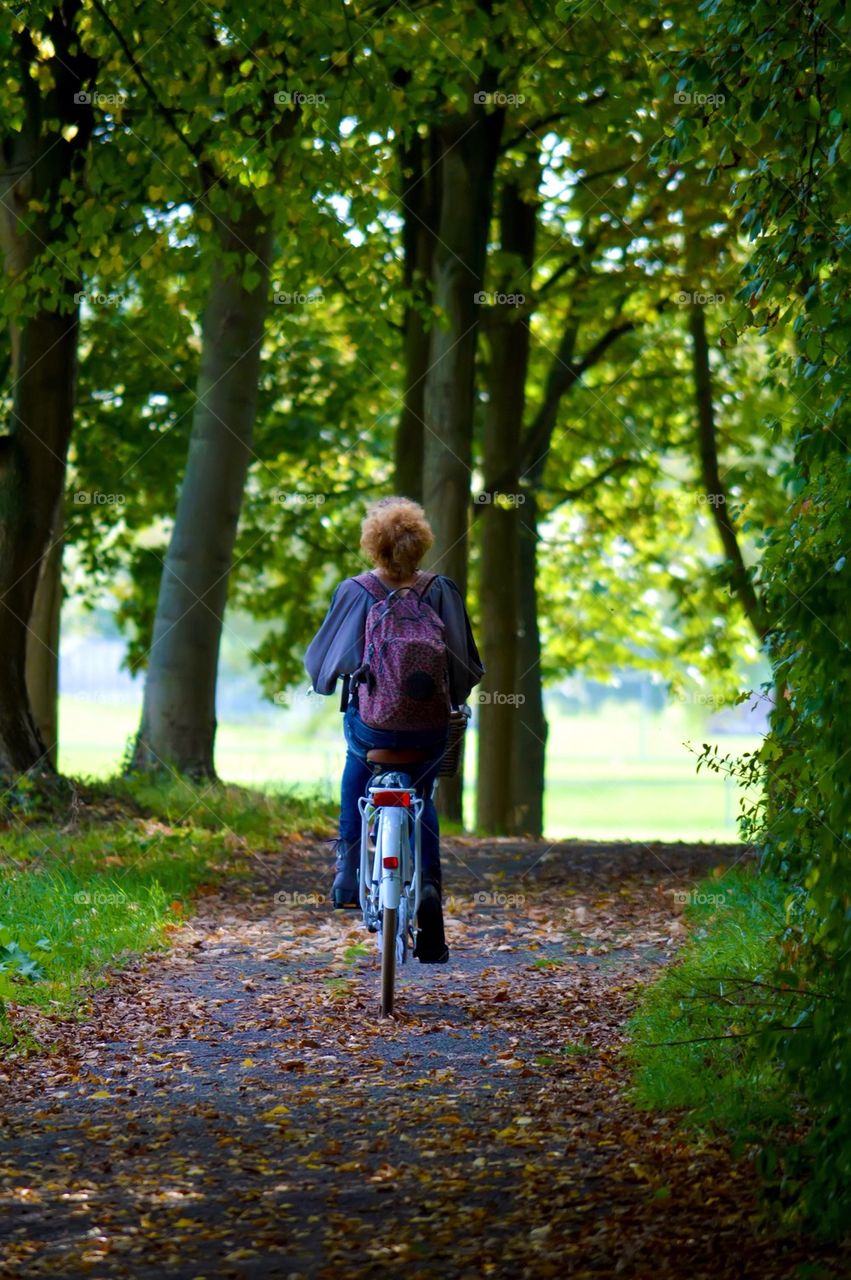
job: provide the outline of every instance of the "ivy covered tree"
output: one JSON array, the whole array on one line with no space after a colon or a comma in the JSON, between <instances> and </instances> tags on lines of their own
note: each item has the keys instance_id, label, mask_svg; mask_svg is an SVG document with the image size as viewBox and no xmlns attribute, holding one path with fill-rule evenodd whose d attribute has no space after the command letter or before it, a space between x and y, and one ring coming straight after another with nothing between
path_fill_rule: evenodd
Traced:
<instances>
[{"instance_id":1,"label":"ivy covered tree","mask_svg":"<svg viewBox=\"0 0 851 1280\"><path fill-rule=\"evenodd\" d=\"M851 859L851 775L848 769L848 712L851 702L849 571L851 493L848 346L851 318L848 227L851 88L848 8L835 0L814 0L779 11L771 4L713 0L702 8L707 22L703 47L682 56L676 90L702 107L685 113L671 135L670 154L677 159L700 147L718 171L731 176L734 210L752 245L725 341L753 345L755 334L771 342L772 358L764 380L768 391L782 385L789 400L785 413L763 422L765 436L784 439L790 454L784 473L787 508L766 530L757 586L765 605L776 696L769 735L754 764L764 780L764 803L750 823L768 864L788 881L787 927L777 942L777 971L768 979L782 995L767 1015L760 1039L762 1056L808 1104L808 1122L798 1143L783 1146L783 1192L795 1212L802 1208L822 1230L838 1233L847 1227L851 1178L851 1124L847 1104L851 1075Z\"/></svg>"}]
</instances>

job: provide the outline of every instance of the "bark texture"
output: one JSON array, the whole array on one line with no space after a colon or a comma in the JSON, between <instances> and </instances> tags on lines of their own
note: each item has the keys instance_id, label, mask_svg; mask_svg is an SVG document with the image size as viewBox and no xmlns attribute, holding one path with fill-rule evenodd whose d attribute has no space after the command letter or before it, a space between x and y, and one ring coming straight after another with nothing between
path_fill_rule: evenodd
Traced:
<instances>
[{"instance_id":1,"label":"bark texture","mask_svg":"<svg viewBox=\"0 0 851 1280\"><path fill-rule=\"evenodd\" d=\"M539 836L543 833L546 746L548 727L544 709L541 673L541 643L538 619L537 567L538 547L538 507L536 489L530 488L527 492L518 539L517 571L519 628L516 650L517 671L516 684L517 692L523 699L512 740L510 833Z\"/></svg>"},{"instance_id":2,"label":"bark texture","mask_svg":"<svg viewBox=\"0 0 851 1280\"><path fill-rule=\"evenodd\" d=\"M46 751L48 763L57 768L58 730L59 655L61 610L63 597L62 570L64 543L64 504L60 498L48 546L43 558L29 624L26 657L26 681L32 714Z\"/></svg>"}]
</instances>

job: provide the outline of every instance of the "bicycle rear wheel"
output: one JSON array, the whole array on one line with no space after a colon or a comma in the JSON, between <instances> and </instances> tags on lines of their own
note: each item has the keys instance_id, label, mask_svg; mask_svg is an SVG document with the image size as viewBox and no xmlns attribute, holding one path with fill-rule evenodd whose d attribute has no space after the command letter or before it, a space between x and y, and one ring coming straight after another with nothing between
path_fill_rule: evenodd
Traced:
<instances>
[{"instance_id":1,"label":"bicycle rear wheel","mask_svg":"<svg viewBox=\"0 0 851 1280\"><path fill-rule=\"evenodd\" d=\"M394 995L396 960L396 937L397 909L385 906L383 910L382 933L381 996L381 1017L392 1016L394 1006Z\"/></svg>"}]
</instances>

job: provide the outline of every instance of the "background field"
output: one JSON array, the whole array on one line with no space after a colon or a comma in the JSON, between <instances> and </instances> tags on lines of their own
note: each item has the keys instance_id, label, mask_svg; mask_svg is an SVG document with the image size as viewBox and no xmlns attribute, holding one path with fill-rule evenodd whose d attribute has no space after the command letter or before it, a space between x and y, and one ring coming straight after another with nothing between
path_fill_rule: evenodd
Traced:
<instances>
[{"instance_id":1,"label":"background field","mask_svg":"<svg viewBox=\"0 0 851 1280\"><path fill-rule=\"evenodd\" d=\"M728 839L735 834L739 791L730 780L695 770L696 755L704 741L718 741L724 753L753 750L761 740L755 733L713 734L692 708L675 703L653 712L638 700L605 702L597 711L566 715L553 700L549 708L550 739L545 832L550 837ZM222 778L275 790L310 788L336 794L343 757L340 717L333 701L300 697L295 705L248 719L223 719L218 730L217 765ZM103 777L115 772L138 722L139 703L98 701L64 695L60 704L60 767L69 773ZM472 784L475 768L475 731L470 731L468 746L467 821L472 824Z\"/></svg>"}]
</instances>

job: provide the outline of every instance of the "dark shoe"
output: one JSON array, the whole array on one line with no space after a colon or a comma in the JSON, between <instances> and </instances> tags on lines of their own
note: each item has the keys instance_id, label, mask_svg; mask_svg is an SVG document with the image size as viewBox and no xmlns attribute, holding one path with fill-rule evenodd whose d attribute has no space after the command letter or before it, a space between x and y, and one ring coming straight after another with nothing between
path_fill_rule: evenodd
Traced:
<instances>
[{"instance_id":1,"label":"dark shoe","mask_svg":"<svg viewBox=\"0 0 851 1280\"><path fill-rule=\"evenodd\" d=\"M358 877L360 847L359 843L350 844L338 839L336 847L335 876L331 890L332 905L336 910L359 906Z\"/></svg>"},{"instance_id":2,"label":"dark shoe","mask_svg":"<svg viewBox=\"0 0 851 1280\"><path fill-rule=\"evenodd\" d=\"M417 914L418 930L413 954L424 964L445 964L449 958L449 952L445 939L441 897L437 886L431 882L423 885L419 909Z\"/></svg>"}]
</instances>

